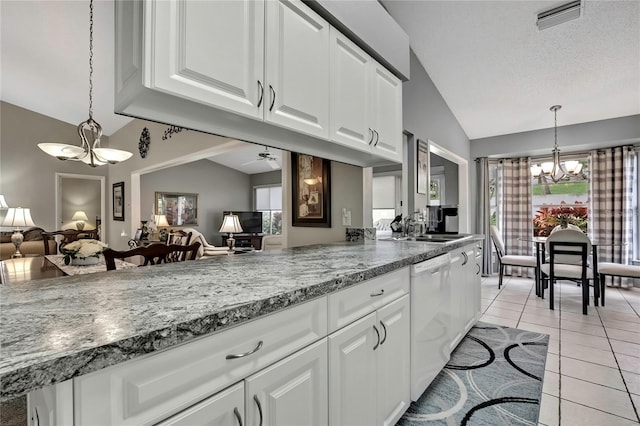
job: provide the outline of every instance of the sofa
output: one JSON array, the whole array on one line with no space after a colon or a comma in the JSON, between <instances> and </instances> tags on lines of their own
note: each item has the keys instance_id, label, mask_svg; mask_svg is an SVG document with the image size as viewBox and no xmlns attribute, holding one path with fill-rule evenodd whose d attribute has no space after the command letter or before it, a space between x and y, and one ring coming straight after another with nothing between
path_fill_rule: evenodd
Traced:
<instances>
[{"instance_id":1,"label":"sofa","mask_svg":"<svg viewBox=\"0 0 640 426\"><path fill-rule=\"evenodd\" d=\"M42 228L34 227L22 231L24 236L24 240L20 247L21 253L31 255L44 255L45 252L43 239L41 234L44 230ZM11 240L12 231L0 233L0 260L9 259L15 251L15 247ZM55 240L49 240L50 253L56 253L57 248Z\"/></svg>"}]
</instances>

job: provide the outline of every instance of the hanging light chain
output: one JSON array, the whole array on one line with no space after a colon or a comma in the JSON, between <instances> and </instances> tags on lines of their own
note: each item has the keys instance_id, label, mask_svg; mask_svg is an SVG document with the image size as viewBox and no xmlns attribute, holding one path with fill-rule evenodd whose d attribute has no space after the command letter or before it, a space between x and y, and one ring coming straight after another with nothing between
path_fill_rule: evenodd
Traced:
<instances>
[{"instance_id":1,"label":"hanging light chain","mask_svg":"<svg viewBox=\"0 0 640 426\"><path fill-rule=\"evenodd\" d=\"M92 119L93 113L93 95L92 97L93 87L92 79L93 71L93 25L94 21L93 16L93 0L90 0L89 5L90 10L89 43L89 118Z\"/></svg>"}]
</instances>

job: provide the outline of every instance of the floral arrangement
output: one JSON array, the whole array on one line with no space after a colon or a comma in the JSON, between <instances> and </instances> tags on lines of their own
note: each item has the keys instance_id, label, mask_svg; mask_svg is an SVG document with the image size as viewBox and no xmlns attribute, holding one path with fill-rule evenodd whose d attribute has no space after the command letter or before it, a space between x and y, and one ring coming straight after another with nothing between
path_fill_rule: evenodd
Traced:
<instances>
[{"instance_id":1,"label":"floral arrangement","mask_svg":"<svg viewBox=\"0 0 640 426\"><path fill-rule=\"evenodd\" d=\"M559 225L565 228L569 223L579 227L583 232L587 232L588 216L588 206L586 203L576 202L572 206L562 201L559 206L548 206L544 205L538 209L536 216L533 218L534 236L548 236L553 228Z\"/></svg>"},{"instance_id":2,"label":"floral arrangement","mask_svg":"<svg viewBox=\"0 0 640 426\"><path fill-rule=\"evenodd\" d=\"M83 259L90 257L94 257L98 258L107 247L107 245L95 239L81 239L67 244L60 248L60 250L64 255L64 261L65 265L69 265L72 259L80 258Z\"/></svg>"}]
</instances>

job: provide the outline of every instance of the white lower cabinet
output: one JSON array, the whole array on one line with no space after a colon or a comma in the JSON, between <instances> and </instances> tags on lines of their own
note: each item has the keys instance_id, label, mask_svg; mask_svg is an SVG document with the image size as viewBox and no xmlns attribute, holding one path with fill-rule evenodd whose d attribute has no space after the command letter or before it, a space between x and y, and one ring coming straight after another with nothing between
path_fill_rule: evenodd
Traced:
<instances>
[{"instance_id":1,"label":"white lower cabinet","mask_svg":"<svg viewBox=\"0 0 640 426\"><path fill-rule=\"evenodd\" d=\"M332 426L345 425L394 425L410 404L410 334L409 296L405 295L330 335L329 340L329 422Z\"/></svg>"},{"instance_id":2,"label":"white lower cabinet","mask_svg":"<svg viewBox=\"0 0 640 426\"><path fill-rule=\"evenodd\" d=\"M477 280L476 275L475 244L471 244L451 252L451 271L450 275L451 283L450 303L451 323L451 351L455 348L465 335L470 328L474 325L477 319L477 313L479 301L479 286L476 284Z\"/></svg>"},{"instance_id":3,"label":"white lower cabinet","mask_svg":"<svg viewBox=\"0 0 640 426\"><path fill-rule=\"evenodd\" d=\"M249 377L225 390L158 424L158 426L200 426L261 425L304 426L327 425L328 405L327 374L327 343L326 338Z\"/></svg>"}]
</instances>

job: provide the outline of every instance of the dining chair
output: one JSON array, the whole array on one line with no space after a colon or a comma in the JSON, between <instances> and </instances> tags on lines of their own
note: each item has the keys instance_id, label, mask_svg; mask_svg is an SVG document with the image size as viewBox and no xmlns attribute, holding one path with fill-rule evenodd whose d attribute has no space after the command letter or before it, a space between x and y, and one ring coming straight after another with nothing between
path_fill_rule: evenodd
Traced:
<instances>
[{"instance_id":1,"label":"dining chair","mask_svg":"<svg viewBox=\"0 0 640 426\"><path fill-rule=\"evenodd\" d=\"M605 282L606 276L640 279L640 266L622 264L611 262L599 262L597 268L598 268L600 297L601 306L605 306L605 289L606 287Z\"/></svg>"},{"instance_id":2,"label":"dining chair","mask_svg":"<svg viewBox=\"0 0 640 426\"><path fill-rule=\"evenodd\" d=\"M541 272L542 280L541 293L544 298L544 288L548 282L549 292L549 308L554 310L554 285L556 280L563 279L578 282L582 287L582 296L583 314L587 315L587 307L589 303L589 279L593 280L595 286L597 275L597 267L595 263L592 269L588 264L588 258L592 251L592 245L588 236L581 231L570 229L562 229L550 234L545 243L548 256L548 263L541 264ZM594 259L597 263L597 255L594 251ZM594 288L594 293L598 292Z\"/></svg>"},{"instance_id":3,"label":"dining chair","mask_svg":"<svg viewBox=\"0 0 640 426\"><path fill-rule=\"evenodd\" d=\"M195 242L188 246L175 244L169 245L161 243L157 243L124 251L118 251L111 249L107 249L102 253L104 254L107 271L116 270L115 259L122 259L135 256L143 256L144 262L141 266L178 262L186 260L196 260L197 253L200 246L200 242Z\"/></svg>"},{"instance_id":4,"label":"dining chair","mask_svg":"<svg viewBox=\"0 0 640 426\"><path fill-rule=\"evenodd\" d=\"M519 267L534 268L536 277L538 277L537 264L536 256L522 255L510 255L506 254L504 241L503 241L500 230L494 225L492 225L490 230L491 234L491 238L495 247L499 264L499 288L501 288L505 266L514 266Z\"/></svg>"}]
</instances>

